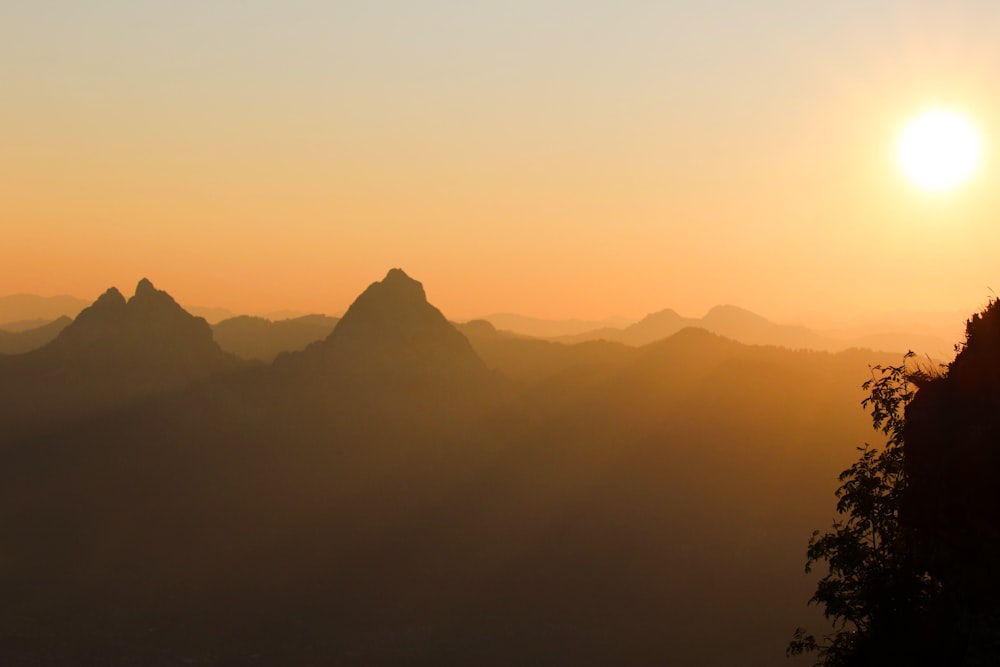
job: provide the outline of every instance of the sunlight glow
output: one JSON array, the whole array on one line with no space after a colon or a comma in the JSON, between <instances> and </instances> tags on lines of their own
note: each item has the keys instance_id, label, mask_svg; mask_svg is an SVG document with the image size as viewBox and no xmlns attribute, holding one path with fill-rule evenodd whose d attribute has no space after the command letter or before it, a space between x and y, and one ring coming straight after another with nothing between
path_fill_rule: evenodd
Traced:
<instances>
[{"instance_id":1,"label":"sunlight glow","mask_svg":"<svg viewBox=\"0 0 1000 667\"><path fill-rule=\"evenodd\" d=\"M950 190L968 179L974 172L978 164L981 151L981 139L976 129L967 118L955 112L944 110L934 110L922 114L910 122L903 131L898 154L900 162L909 179L919 186L936 191Z\"/></svg>"}]
</instances>

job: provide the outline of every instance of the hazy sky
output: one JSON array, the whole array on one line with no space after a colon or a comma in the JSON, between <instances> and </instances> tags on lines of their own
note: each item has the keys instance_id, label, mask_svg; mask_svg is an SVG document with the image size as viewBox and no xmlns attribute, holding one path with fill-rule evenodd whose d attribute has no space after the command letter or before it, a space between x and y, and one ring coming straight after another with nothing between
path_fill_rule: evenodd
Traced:
<instances>
[{"instance_id":1,"label":"hazy sky","mask_svg":"<svg viewBox=\"0 0 1000 667\"><path fill-rule=\"evenodd\" d=\"M118 0L5 0L0 8L0 291L95 296L112 284L128 290L144 275L183 302L256 312L285 308L337 312L390 267L399 266L424 283L431 301L455 319L503 310L552 317L638 316L667 306L696 317L716 303L735 303L780 320L818 312L973 308L1000 287L1000 47L1000 2L778 2L556 1ZM985 136L984 162L975 179L952 193L931 195L906 182L893 156L904 120L937 103L965 111Z\"/></svg>"}]
</instances>

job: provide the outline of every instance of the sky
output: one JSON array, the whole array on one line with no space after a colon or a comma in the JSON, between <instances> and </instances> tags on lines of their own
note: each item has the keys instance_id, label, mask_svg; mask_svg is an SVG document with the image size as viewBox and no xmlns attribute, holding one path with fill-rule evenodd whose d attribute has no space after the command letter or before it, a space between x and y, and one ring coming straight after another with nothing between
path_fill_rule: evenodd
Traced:
<instances>
[{"instance_id":1,"label":"sky","mask_svg":"<svg viewBox=\"0 0 1000 667\"><path fill-rule=\"evenodd\" d=\"M734 303L780 321L844 317L883 311L972 311L1000 289L1000 96L1000 4L993 2L603 1L189 0L5 0L0 15L0 293L71 294L92 299L113 284L128 292L144 276L184 303L255 313L285 309L337 313L393 266L422 281L432 303L455 320L499 311L553 318L637 317L666 307L697 317L718 303ZM984 138L981 164L973 179L949 193L929 193L906 181L894 155L905 122L926 108L942 105L965 113Z\"/></svg>"}]
</instances>

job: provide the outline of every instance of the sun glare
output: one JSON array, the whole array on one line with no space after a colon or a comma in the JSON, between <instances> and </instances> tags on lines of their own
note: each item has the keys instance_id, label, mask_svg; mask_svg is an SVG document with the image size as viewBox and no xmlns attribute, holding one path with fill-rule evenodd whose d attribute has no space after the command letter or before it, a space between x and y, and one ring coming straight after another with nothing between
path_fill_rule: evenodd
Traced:
<instances>
[{"instance_id":1,"label":"sun glare","mask_svg":"<svg viewBox=\"0 0 1000 667\"><path fill-rule=\"evenodd\" d=\"M974 172L978 164L981 151L981 139L976 129L968 119L960 114L945 110L936 110L923 113L907 124L902 134L898 154L901 165L911 181L924 188L936 191L950 190L968 179Z\"/></svg>"}]
</instances>

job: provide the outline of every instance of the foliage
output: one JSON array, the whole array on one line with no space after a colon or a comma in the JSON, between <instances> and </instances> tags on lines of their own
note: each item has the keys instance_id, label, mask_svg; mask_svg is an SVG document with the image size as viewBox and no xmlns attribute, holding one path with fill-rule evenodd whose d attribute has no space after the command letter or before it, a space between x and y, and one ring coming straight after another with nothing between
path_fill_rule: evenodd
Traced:
<instances>
[{"instance_id":1,"label":"foliage","mask_svg":"<svg viewBox=\"0 0 1000 667\"><path fill-rule=\"evenodd\" d=\"M839 476L837 512L841 516L827 533L814 532L808 546L806 572L822 560L828 564L828 572L819 582L810 603L824 606L824 615L832 622L833 631L819 640L799 628L787 650L789 656L815 652L818 658L816 665L826 667L875 663L901 635L914 627L913 620L925 606L932 589L928 578L916 570L906 536L899 523L900 500L907 484L903 463L903 431L905 407L913 396L906 363L913 355L909 352L900 366L872 367L872 377L862 385L869 395L861 404L870 411L874 428L887 438L882 450L867 443L859 449L859 459Z\"/></svg>"}]
</instances>

